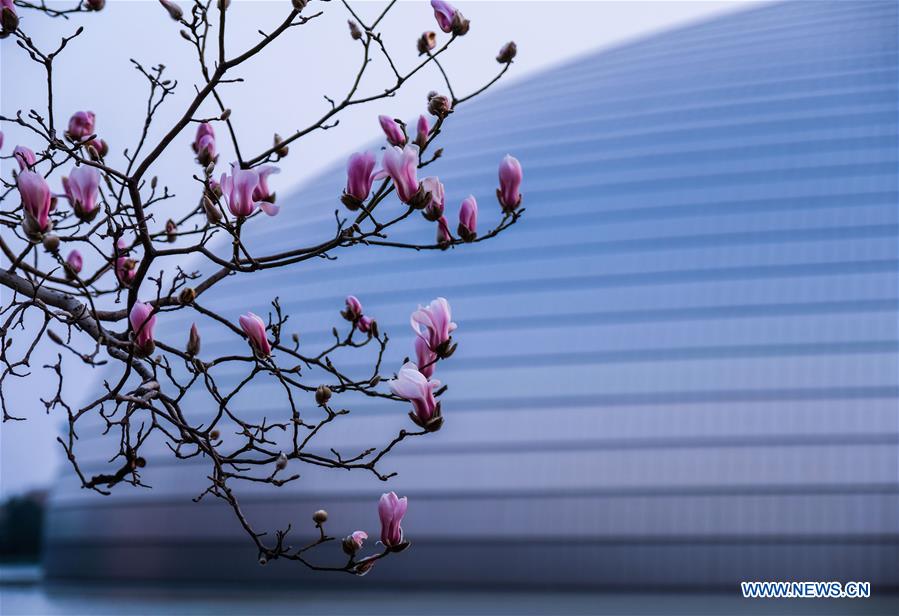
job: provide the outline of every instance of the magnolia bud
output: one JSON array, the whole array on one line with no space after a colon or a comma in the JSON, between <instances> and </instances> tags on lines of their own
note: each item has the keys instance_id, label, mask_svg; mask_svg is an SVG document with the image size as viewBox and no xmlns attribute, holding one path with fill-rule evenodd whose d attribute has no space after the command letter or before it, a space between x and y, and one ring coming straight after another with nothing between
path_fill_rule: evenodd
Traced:
<instances>
[{"instance_id":1,"label":"magnolia bud","mask_svg":"<svg viewBox=\"0 0 899 616\"><path fill-rule=\"evenodd\" d=\"M332 393L331 389L325 385L320 385L316 390L315 395L316 403L321 406L325 405L331 399Z\"/></svg>"},{"instance_id":2,"label":"magnolia bud","mask_svg":"<svg viewBox=\"0 0 899 616\"><path fill-rule=\"evenodd\" d=\"M432 31L425 31L419 38L417 42L417 48L420 56L427 53L435 48L437 42L436 33Z\"/></svg>"},{"instance_id":3,"label":"magnolia bud","mask_svg":"<svg viewBox=\"0 0 899 616\"><path fill-rule=\"evenodd\" d=\"M288 459L286 455L282 451L279 455L276 461L275 465L278 470L283 470L287 467ZM327 519L326 515L324 519Z\"/></svg>"},{"instance_id":4,"label":"magnolia bud","mask_svg":"<svg viewBox=\"0 0 899 616\"><path fill-rule=\"evenodd\" d=\"M312 520L318 525L324 524L328 520L328 515L327 511L321 509L314 512Z\"/></svg>"},{"instance_id":5,"label":"magnolia bud","mask_svg":"<svg viewBox=\"0 0 899 616\"><path fill-rule=\"evenodd\" d=\"M348 24L352 40L359 40L363 37L362 32L356 22L352 20L348 20Z\"/></svg>"},{"instance_id":6,"label":"magnolia bud","mask_svg":"<svg viewBox=\"0 0 899 616\"><path fill-rule=\"evenodd\" d=\"M470 26L470 21L463 16L461 12L457 10L454 15L452 22L452 33L457 36L463 36L468 33Z\"/></svg>"},{"instance_id":7,"label":"magnolia bud","mask_svg":"<svg viewBox=\"0 0 899 616\"><path fill-rule=\"evenodd\" d=\"M209 224L217 224L223 219L219 209L208 197L204 196L201 200L201 204L205 212Z\"/></svg>"},{"instance_id":8,"label":"magnolia bud","mask_svg":"<svg viewBox=\"0 0 899 616\"><path fill-rule=\"evenodd\" d=\"M182 9L176 4L170 0L159 0L160 3L165 9L173 20L178 21L182 18L183 14Z\"/></svg>"},{"instance_id":9,"label":"magnolia bud","mask_svg":"<svg viewBox=\"0 0 899 616\"><path fill-rule=\"evenodd\" d=\"M428 103L428 111L433 115L444 119L449 113L452 113L452 106L448 97L441 95L436 94L430 97Z\"/></svg>"},{"instance_id":10,"label":"magnolia bud","mask_svg":"<svg viewBox=\"0 0 899 616\"><path fill-rule=\"evenodd\" d=\"M230 117L232 112L230 108L227 108L222 111L220 118L223 122L224 121L228 120Z\"/></svg>"},{"instance_id":11,"label":"magnolia bud","mask_svg":"<svg viewBox=\"0 0 899 616\"><path fill-rule=\"evenodd\" d=\"M192 287L188 287L183 289L179 295L179 300L182 305L187 305L191 303L195 300L196 296L196 292Z\"/></svg>"},{"instance_id":12,"label":"magnolia bud","mask_svg":"<svg viewBox=\"0 0 899 616\"><path fill-rule=\"evenodd\" d=\"M89 153L91 148L93 148L94 152L99 155L99 158L105 157L109 151L109 147L105 140L101 139L95 139L89 143ZM98 157L93 157L96 159Z\"/></svg>"},{"instance_id":13,"label":"magnolia bud","mask_svg":"<svg viewBox=\"0 0 899 616\"><path fill-rule=\"evenodd\" d=\"M497 62L504 64L511 63L517 54L517 46L514 41L510 41L501 48L496 58Z\"/></svg>"},{"instance_id":14,"label":"magnolia bud","mask_svg":"<svg viewBox=\"0 0 899 616\"><path fill-rule=\"evenodd\" d=\"M188 342L186 348L186 353L191 356L197 356L200 352L201 346L201 342L198 330L196 324L192 324L189 335Z\"/></svg>"},{"instance_id":15,"label":"magnolia bud","mask_svg":"<svg viewBox=\"0 0 899 616\"><path fill-rule=\"evenodd\" d=\"M281 145L283 141L282 137L276 133L273 138L273 145L276 149L275 150L276 154L281 158L283 158L287 156L289 152L289 147L286 145Z\"/></svg>"},{"instance_id":16,"label":"magnolia bud","mask_svg":"<svg viewBox=\"0 0 899 616\"><path fill-rule=\"evenodd\" d=\"M13 32L15 32L19 24L19 19L14 9L10 7L4 6L0 12L0 26L2 26L2 35L3 37L7 36Z\"/></svg>"},{"instance_id":17,"label":"magnolia bud","mask_svg":"<svg viewBox=\"0 0 899 616\"><path fill-rule=\"evenodd\" d=\"M150 181L150 185L151 189L155 190L158 184L158 178L157 176L153 176Z\"/></svg>"},{"instance_id":18,"label":"magnolia bud","mask_svg":"<svg viewBox=\"0 0 899 616\"><path fill-rule=\"evenodd\" d=\"M292 4L295 10L300 11L301 11L307 6L308 2L308 0L292 0Z\"/></svg>"},{"instance_id":19,"label":"magnolia bud","mask_svg":"<svg viewBox=\"0 0 899 616\"><path fill-rule=\"evenodd\" d=\"M220 432L216 429L212 429L209 434L209 438L212 440L218 440L220 437Z\"/></svg>"},{"instance_id":20,"label":"magnolia bud","mask_svg":"<svg viewBox=\"0 0 899 616\"><path fill-rule=\"evenodd\" d=\"M86 4L90 10L94 11L98 11L102 10L105 6L105 0L87 0Z\"/></svg>"},{"instance_id":21,"label":"magnolia bud","mask_svg":"<svg viewBox=\"0 0 899 616\"><path fill-rule=\"evenodd\" d=\"M59 247L60 241L58 236L54 234L44 234L42 241L44 247L47 251L52 253L57 251Z\"/></svg>"},{"instance_id":22,"label":"magnolia bud","mask_svg":"<svg viewBox=\"0 0 899 616\"><path fill-rule=\"evenodd\" d=\"M168 219L166 223L165 229L167 237L167 241L171 243L177 239L177 225L172 219Z\"/></svg>"},{"instance_id":23,"label":"magnolia bud","mask_svg":"<svg viewBox=\"0 0 899 616\"><path fill-rule=\"evenodd\" d=\"M342 541L342 549L347 555L352 556L358 551L359 547L357 543L352 536L346 536Z\"/></svg>"},{"instance_id":24,"label":"magnolia bud","mask_svg":"<svg viewBox=\"0 0 899 616\"><path fill-rule=\"evenodd\" d=\"M217 3L217 7L221 10L227 10L230 6L230 0L218 0Z\"/></svg>"}]
</instances>

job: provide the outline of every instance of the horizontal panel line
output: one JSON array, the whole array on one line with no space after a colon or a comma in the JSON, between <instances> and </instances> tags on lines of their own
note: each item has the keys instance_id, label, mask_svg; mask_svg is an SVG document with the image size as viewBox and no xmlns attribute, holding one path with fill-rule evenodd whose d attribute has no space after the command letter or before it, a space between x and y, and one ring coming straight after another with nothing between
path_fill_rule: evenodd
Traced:
<instances>
[{"instance_id":1,"label":"horizontal panel line","mask_svg":"<svg viewBox=\"0 0 899 616\"><path fill-rule=\"evenodd\" d=\"M404 457L431 456L441 454L479 454L551 452L555 453L580 452L693 450L706 449L753 449L816 447L850 447L862 445L880 446L899 445L899 433L879 434L830 434L725 436L636 438L631 437L596 439L557 439L534 441L504 441L473 443L443 443L439 442L424 444L410 443L391 452L392 457ZM208 465L208 460L200 458L181 460L168 456L164 458L152 455L144 455L153 469ZM104 463L90 463L81 466L88 475L105 472L110 466ZM327 450L307 449L305 453L328 454Z\"/></svg>"},{"instance_id":2,"label":"horizontal panel line","mask_svg":"<svg viewBox=\"0 0 899 616\"><path fill-rule=\"evenodd\" d=\"M893 239L899 248L899 226L892 224L875 225L841 226L815 228L785 229L745 232L726 232L690 235L611 240L596 242L584 241L562 245L533 243L527 246L476 253L472 252L460 254L452 260L447 259L433 260L427 267L460 267L460 261L476 261L480 267L511 262L524 263L588 256L603 256L685 251L727 247L782 246L806 243L829 242L843 242L866 239ZM391 273L421 269L422 265L417 259L387 259L370 262L378 269L368 274L384 271ZM313 280L333 279L336 272L358 270L358 263L348 263L334 268L317 268L301 277L303 285ZM556 224L548 223L545 228L565 226L558 220ZM536 221L543 228L545 221ZM573 222L569 215L568 226Z\"/></svg>"},{"instance_id":3,"label":"horizontal panel line","mask_svg":"<svg viewBox=\"0 0 899 616\"><path fill-rule=\"evenodd\" d=\"M854 534L850 533L818 534L736 534L730 534L637 535L596 536L592 535L570 536L495 536L464 535L457 537L444 537L421 535L410 537L415 544L454 547L471 545L486 546L493 545L500 546L512 543L539 545L607 545L635 546L652 545L782 545L875 545L882 546L899 544L899 534L887 533ZM65 549L106 548L119 546L129 548L165 547L182 548L189 553L191 548L213 545L246 548L246 539L242 536L199 537L195 536L180 538L127 536L119 538L97 536L71 537L50 535L54 550L61 547ZM299 537L303 531L295 531Z\"/></svg>"},{"instance_id":4,"label":"horizontal panel line","mask_svg":"<svg viewBox=\"0 0 899 616\"><path fill-rule=\"evenodd\" d=\"M540 278L517 281L499 281L424 287L402 290L365 292L365 300L382 302L421 301L429 297L445 296L455 298L491 295L532 294L548 291L583 290L605 288L621 288L675 284L837 276L891 273L899 271L899 260L881 259L875 260L731 267L683 270L676 270L583 276ZM341 306L345 298L340 294L326 297L304 300L296 300L289 303L291 310L320 308L326 310ZM292 285L286 284L279 288L282 297L293 290ZM300 289L306 284L302 276L296 276L296 288Z\"/></svg>"},{"instance_id":5,"label":"horizontal panel line","mask_svg":"<svg viewBox=\"0 0 899 616\"><path fill-rule=\"evenodd\" d=\"M467 490L416 491L405 494L413 501L445 501L474 499L487 501L532 500L568 498L629 498L633 497L658 498L686 497L691 498L714 497L788 497L866 495L899 495L899 483L850 484L744 485L672 486L668 485L610 488L560 489L556 488L507 490L503 492ZM113 501L92 495L90 501L50 502L48 513L77 510L116 509L145 509L152 506L226 506L222 503L205 500L195 504L190 496L176 497L166 496L157 498L126 501ZM241 499L242 505L257 505L314 502L322 505L340 502L355 502L372 503L373 496L384 487L374 485L371 490L330 494L284 494L272 495L246 494Z\"/></svg>"},{"instance_id":6,"label":"horizontal panel line","mask_svg":"<svg viewBox=\"0 0 899 616\"><path fill-rule=\"evenodd\" d=\"M463 365L450 366L442 370L443 374L486 367L501 373L504 369L526 367L581 366L640 363L653 363L671 360L688 361L703 361L711 359L775 358L782 357L824 357L850 355L899 354L899 338L880 340L751 345L721 345L665 347L591 351L479 356L466 358ZM355 362L341 363L341 370L349 374L371 369L371 363ZM220 370L219 376L240 373L241 367L234 370ZM899 336L898 325L894 335Z\"/></svg>"},{"instance_id":7,"label":"horizontal panel line","mask_svg":"<svg viewBox=\"0 0 899 616\"><path fill-rule=\"evenodd\" d=\"M466 332L530 330L539 329L556 329L560 327L559 323L576 323L580 326L593 326L611 324L631 324L680 322L802 316L858 315L885 312L899 312L899 299L882 300L751 305L730 305L675 309L614 311L581 313L555 313L551 315L527 316L510 315L506 317L490 318L467 318L459 324ZM303 335L303 344L334 341L330 332L317 331ZM233 339L215 339L204 340L204 348L211 349L232 345ZM378 319L383 330L389 331L407 327L409 321L393 322Z\"/></svg>"}]
</instances>

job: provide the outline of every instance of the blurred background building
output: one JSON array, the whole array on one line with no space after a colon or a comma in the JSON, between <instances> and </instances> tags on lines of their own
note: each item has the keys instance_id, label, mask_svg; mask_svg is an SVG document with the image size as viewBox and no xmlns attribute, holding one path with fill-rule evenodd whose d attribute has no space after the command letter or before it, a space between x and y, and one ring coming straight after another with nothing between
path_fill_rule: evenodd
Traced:
<instances>
[{"instance_id":1,"label":"blurred background building","mask_svg":"<svg viewBox=\"0 0 899 616\"><path fill-rule=\"evenodd\" d=\"M355 293L393 339L385 371L395 370L412 349L407 314L440 294L453 304L459 350L438 375L451 387L444 400L445 428L432 437L403 444L384 467L400 474L386 485L369 475L301 468L302 480L279 490L242 487L247 513L258 527L272 530L293 522L300 544L313 509L328 509L332 534L361 528L377 535L376 497L389 488L411 499L405 527L414 549L380 564L360 583L570 585L623 588L732 586L739 580L869 580L877 588L899 587L899 348L897 114L897 6L896 2L798 2L768 6L682 28L572 62L486 96L455 114L441 142L447 154L434 168L446 185L449 213L471 192L479 199L485 230L500 218L494 198L496 164L509 151L525 166L524 220L497 240L440 254L356 249L290 271L253 276L205 300L225 314L265 310L278 295L306 349L324 345L346 294ZM49 577L184 581L297 580L307 572L291 562L258 567L254 550L223 502L191 502L206 484L204 462L176 461L159 441L143 476L153 489L123 489L106 498L78 489L66 467L50 498L46 527L45 567ZM331 233L343 179L343 162L284 201L275 234L265 223L250 227L250 238L274 251ZM400 407L363 401L327 437L347 451L379 444L409 422ZM284 410L278 388L259 382L239 402L250 412L273 417ZM88 474L107 469L105 443L80 442ZM429 243L434 225L414 220L396 238ZM244 344L233 337L204 332L204 354ZM159 324L160 337L188 331L181 311ZM196 396L198 421L210 412Z\"/></svg>"}]
</instances>

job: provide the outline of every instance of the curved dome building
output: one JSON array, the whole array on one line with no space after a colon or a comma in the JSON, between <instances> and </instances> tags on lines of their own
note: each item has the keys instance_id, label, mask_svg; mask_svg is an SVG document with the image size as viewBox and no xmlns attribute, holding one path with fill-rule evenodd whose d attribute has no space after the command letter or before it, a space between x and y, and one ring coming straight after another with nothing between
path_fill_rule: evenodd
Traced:
<instances>
[{"instance_id":1,"label":"curved dome building","mask_svg":"<svg viewBox=\"0 0 899 616\"><path fill-rule=\"evenodd\" d=\"M598 587L730 586L741 580L869 580L876 587L899 586L899 283L897 3L893 2L799 2L768 6L694 25L586 57L489 95L458 111L441 143L448 155L434 167L446 184L451 213L470 191L481 199L484 229L500 217L493 196L497 161L512 151L525 166L525 215L518 226L493 241L438 255L380 249L344 251L336 262L318 262L228 285L205 302L234 317L248 309L264 314L277 294L309 349L323 344L347 293L355 293L393 338L384 373L393 372L412 346L407 316L416 305L443 294L453 304L459 350L439 375L448 384L443 431L400 447L383 467L400 473L387 485L411 500L404 526L415 547L357 583L571 584ZM206 485L203 461L176 461L159 441L143 475L153 490L123 487L107 498L78 489L65 468L49 505L45 562L50 578L209 580L302 579L308 572L292 562L258 567L254 549L223 502L190 500ZM334 531L378 528L374 502L386 486L368 474L298 468L304 478L280 490L241 487L247 512L261 530L292 523L302 533L314 508L329 510ZM343 162L284 202L277 234L249 236L273 251L295 245L298 238L330 237L343 179ZM377 444L409 422L400 406L365 401L328 437L348 450ZM246 410L271 417L284 410L276 387L260 383L247 391ZM433 225L416 219L397 234L405 240L431 241ZM80 448L91 455L86 472L102 471L106 452L86 434ZM204 353L244 344L232 336L204 332ZM159 323L163 332L187 332L185 312ZM196 418L207 412L197 396Z\"/></svg>"}]
</instances>

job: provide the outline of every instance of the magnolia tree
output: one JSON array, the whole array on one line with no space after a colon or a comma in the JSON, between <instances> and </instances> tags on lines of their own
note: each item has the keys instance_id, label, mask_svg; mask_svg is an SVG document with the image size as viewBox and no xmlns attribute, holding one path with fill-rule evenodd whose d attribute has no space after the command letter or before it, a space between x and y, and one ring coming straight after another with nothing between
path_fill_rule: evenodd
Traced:
<instances>
[{"instance_id":1,"label":"magnolia tree","mask_svg":"<svg viewBox=\"0 0 899 616\"><path fill-rule=\"evenodd\" d=\"M364 574L380 559L409 547L401 526L408 501L389 491L376 504L381 523L380 546L365 551L366 531L358 530L337 541L325 532L326 511L313 514L314 536L299 547L286 543L290 527L266 532L256 529L240 506L239 487L248 483L282 486L299 478L287 469L294 464L368 472L385 481L392 477L379 464L401 441L439 431L444 421L438 368L456 349L449 301L441 297L411 313L415 359L384 373L382 361L389 338L354 295L336 310L347 323L324 348L301 352L297 336L285 337L286 315L275 297L268 315L222 313L203 299L208 290L275 268L294 269L315 258L334 259L342 250L390 247L414 250L445 250L488 240L513 225L521 215L521 166L511 155L499 162L496 225L481 233L475 195L464 199L452 224L440 179L422 171L443 154L434 144L458 107L488 89L507 72L517 51L513 42L501 47L498 75L472 93L459 96L440 60L469 30L470 21L446 1L430 0L439 33L427 29L415 42L419 57L409 68L398 65L378 28L396 2L389 2L372 22L361 19L349 2L322 4L317 12L303 0L285 1L283 21L244 50L228 45L229 0L196 0L190 6L159 0L199 62L196 93L171 126L158 127L157 113L177 87L160 66L149 68L131 60L148 85L145 117L135 119L140 134L135 144L107 143L94 112L58 109L54 102L54 62L84 30L80 26L51 50L38 48L27 28L46 17L67 19L104 9L104 0L83 0L65 9L36 0L0 0L5 54L17 47L46 73L46 88L37 107L0 116L0 123L19 126L28 137L9 151L0 138L2 157L11 163L3 178L0 248L9 262L0 272L2 286L0 399L4 422L22 419L3 394L11 380L28 376L31 359L42 344L58 348L48 369L55 385L38 396L46 410L66 413L68 431L58 439L82 487L104 495L120 485L143 486L144 446L152 435L164 441L176 460L201 459L208 462L209 485L194 500L216 496L228 505L258 551L260 562L288 558L314 569ZM243 147L226 102L230 90L239 86L241 65L295 30L313 22L327 10L347 11L350 37L359 44L361 67L351 76L345 96L309 125L285 137L275 135L271 148L251 153ZM387 143L376 152L360 152L349 156L345 188L335 187L335 229L332 235L273 254L254 253L241 237L251 225L267 226L279 210L271 184L292 143L317 130L329 128L347 108L374 107L427 69L444 92L430 91L414 129L386 115L377 116ZM340 397L356 395L411 408L408 419L397 412L397 434L388 442L349 455L310 449L321 430L349 413ZM96 417L118 449L102 474L85 473L79 463L78 428L85 417ZM285 392L287 403L282 417L248 417L233 404L240 391L259 379L269 379ZM103 369L105 380L81 407L63 398L64 361ZM195 194L175 197L154 174L154 165L170 150L196 182ZM244 343L245 352L214 356L202 353L201 332L214 325ZM392 230L416 215L434 223L433 235L416 244L390 240ZM337 355L369 347L373 356L370 374L361 380L342 370ZM154 328L178 311L188 312L193 325L172 341L157 338ZM368 66L377 59L390 68L390 81L368 94L361 85ZM199 423L183 406L186 394L205 396L205 418ZM311 549L335 541L346 557L313 559ZM236 160L222 165L219 154L223 134ZM218 377L222 366L241 373L238 379ZM115 164L110 150L123 152L122 165Z\"/></svg>"}]
</instances>

